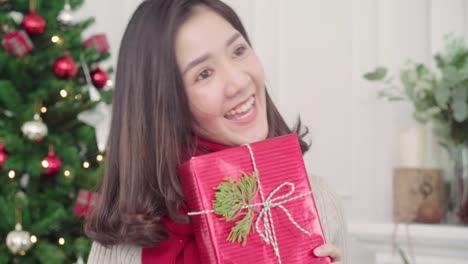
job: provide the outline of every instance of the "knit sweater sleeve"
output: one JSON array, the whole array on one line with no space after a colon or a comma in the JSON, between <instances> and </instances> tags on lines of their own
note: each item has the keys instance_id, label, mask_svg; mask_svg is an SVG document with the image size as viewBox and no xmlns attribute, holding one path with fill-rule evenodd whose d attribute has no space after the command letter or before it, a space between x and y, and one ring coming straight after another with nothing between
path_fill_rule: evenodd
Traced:
<instances>
[{"instance_id":1,"label":"knit sweater sleeve","mask_svg":"<svg viewBox=\"0 0 468 264\"><path fill-rule=\"evenodd\" d=\"M87 264L141 264L141 247L126 245L118 245L106 247L96 242L94 242L91 249Z\"/></svg>"},{"instance_id":2,"label":"knit sweater sleeve","mask_svg":"<svg viewBox=\"0 0 468 264\"><path fill-rule=\"evenodd\" d=\"M323 179L316 176L311 176L310 178L313 193L325 237L327 243L332 244L339 248L342 252L342 263L347 264L347 227L341 200L336 193L329 188Z\"/></svg>"}]
</instances>

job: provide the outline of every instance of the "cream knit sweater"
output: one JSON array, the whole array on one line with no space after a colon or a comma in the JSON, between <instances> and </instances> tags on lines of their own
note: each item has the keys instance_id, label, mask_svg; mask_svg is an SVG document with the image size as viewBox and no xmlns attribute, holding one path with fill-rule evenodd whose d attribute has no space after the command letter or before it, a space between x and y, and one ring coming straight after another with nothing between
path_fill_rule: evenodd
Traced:
<instances>
[{"instance_id":1,"label":"cream knit sweater","mask_svg":"<svg viewBox=\"0 0 468 264\"><path fill-rule=\"evenodd\" d=\"M343 210L339 197L333 192L328 187L322 179L312 176L311 179L311 184L316 204L327 243L333 244L343 251L343 263L347 263L346 226ZM110 247L105 247L95 242L92 246L91 252L87 264L141 264L141 247L130 245L117 245Z\"/></svg>"}]
</instances>

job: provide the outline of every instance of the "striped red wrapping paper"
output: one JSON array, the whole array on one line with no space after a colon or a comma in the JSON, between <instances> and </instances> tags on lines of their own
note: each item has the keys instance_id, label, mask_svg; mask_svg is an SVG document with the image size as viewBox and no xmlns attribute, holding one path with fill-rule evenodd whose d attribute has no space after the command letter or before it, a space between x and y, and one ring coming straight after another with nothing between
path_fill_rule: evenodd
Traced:
<instances>
[{"instance_id":1,"label":"striped red wrapping paper","mask_svg":"<svg viewBox=\"0 0 468 264\"><path fill-rule=\"evenodd\" d=\"M293 134L250 144L253 156L259 173L259 177L265 200L261 201L261 194L257 195L253 203L264 203L270 194L273 203L280 203L286 201L282 206L290 213L292 219L278 206L272 206L271 211L273 227L275 237L269 237L277 241L278 254L276 254L273 245L265 242L255 227L255 223L263 206L258 207L255 214L253 228L249 234L246 246L226 240L235 222L226 222L222 217L210 212L191 216L194 226L196 242L198 247L202 263L263 263L326 264L331 263L330 258L318 258L311 254L311 250L325 243L324 237L311 188L302 155L297 136ZM198 212L213 209L213 201L215 197L215 188L227 178L239 179L242 171L251 174L254 170L251 155L247 146L240 146L192 158L178 168L185 196L190 212ZM294 192L287 197L281 197L291 191L291 185L295 188ZM259 226L261 231L265 230L262 220ZM304 233L298 226L311 233L311 235ZM278 190L280 185L284 186Z\"/></svg>"}]
</instances>

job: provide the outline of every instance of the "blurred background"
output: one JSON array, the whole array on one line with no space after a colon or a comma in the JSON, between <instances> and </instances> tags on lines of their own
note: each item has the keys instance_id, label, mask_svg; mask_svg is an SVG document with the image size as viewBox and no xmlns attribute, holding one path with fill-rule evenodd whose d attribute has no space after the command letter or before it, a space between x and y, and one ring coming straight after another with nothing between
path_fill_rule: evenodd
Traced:
<instances>
[{"instance_id":1,"label":"blurred background","mask_svg":"<svg viewBox=\"0 0 468 264\"><path fill-rule=\"evenodd\" d=\"M310 130L311 149L305 157L306 165L310 173L324 178L342 199L348 222L350 264L431 263L457 264L468 263L468 230L457 210L462 204L449 201L456 198L455 186L466 185L468 128L466 124L468 99L465 79L468 75L464 62L467 55L463 42L468 35L468 1L464 0L287 0L225 0L238 12L265 67L268 87L281 112L291 125L300 117ZM128 20L141 0L89 0L73 15L78 19L95 16L96 23L83 33L84 40L97 32L106 34L110 48L110 58L101 64L102 68L115 67L121 38ZM432 130L445 122L458 123L458 136L433 134ZM443 94L431 95L431 91L450 86L454 88L442 103ZM428 124L420 124L414 116L414 111L426 114L429 110L440 111L423 118ZM455 117L438 116L445 101ZM439 146L440 139L447 139L453 148ZM433 202L425 207L421 205L432 196ZM440 61L434 60L436 53L443 53ZM435 110L428 102L441 107ZM462 61L455 66L454 57ZM458 150L449 155L447 149ZM421 192L423 199L414 198ZM363 74L374 72L366 78ZM453 84L444 85L453 79Z\"/></svg>"}]
</instances>

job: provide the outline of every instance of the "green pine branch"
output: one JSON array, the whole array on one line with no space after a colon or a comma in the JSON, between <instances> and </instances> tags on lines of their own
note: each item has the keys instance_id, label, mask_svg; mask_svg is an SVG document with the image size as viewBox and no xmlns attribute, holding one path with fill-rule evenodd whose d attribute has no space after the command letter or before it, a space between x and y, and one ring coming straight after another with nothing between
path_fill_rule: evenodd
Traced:
<instances>
[{"instance_id":1,"label":"green pine branch","mask_svg":"<svg viewBox=\"0 0 468 264\"><path fill-rule=\"evenodd\" d=\"M38 249L34 252L35 257L39 260L41 264L62 264L66 260L66 256L64 252L56 245L49 243L51 242L41 240L34 246Z\"/></svg>"},{"instance_id":2,"label":"green pine branch","mask_svg":"<svg viewBox=\"0 0 468 264\"><path fill-rule=\"evenodd\" d=\"M215 214L222 216L222 220L230 221L234 221L240 218L232 229L227 239L227 241L241 243L244 247L247 242L247 237L252 228L254 215L254 207L245 208L250 205L251 205L258 191L257 182L258 175L255 171L251 175L242 172L242 177L238 180L236 182L230 178L227 179L218 186L214 188L216 190L215 199L213 206Z\"/></svg>"}]
</instances>

